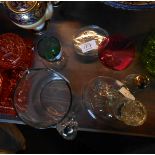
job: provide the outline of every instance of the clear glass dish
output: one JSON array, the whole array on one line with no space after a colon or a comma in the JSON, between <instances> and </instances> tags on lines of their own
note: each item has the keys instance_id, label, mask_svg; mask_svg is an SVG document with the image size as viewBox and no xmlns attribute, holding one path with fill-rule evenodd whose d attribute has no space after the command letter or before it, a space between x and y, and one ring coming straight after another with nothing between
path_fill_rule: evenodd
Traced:
<instances>
[{"instance_id":1,"label":"clear glass dish","mask_svg":"<svg viewBox=\"0 0 155 155\"><path fill-rule=\"evenodd\" d=\"M122 121L124 124L132 126L138 126L143 125L146 120L147 115L147 111L144 105L139 101L135 99L135 98L125 86L119 81L109 77L99 76L89 81L83 90L83 102L88 112L93 119L98 119L103 121L107 120Z\"/></svg>"},{"instance_id":2,"label":"clear glass dish","mask_svg":"<svg viewBox=\"0 0 155 155\"><path fill-rule=\"evenodd\" d=\"M100 27L95 25L88 25L90 26L86 26L78 30L74 36L73 37L73 44L76 54L80 56L90 58L94 58L94 59L98 58L98 47L101 42L103 43L104 41L105 47L108 42L107 35L108 37L108 32Z\"/></svg>"},{"instance_id":3,"label":"clear glass dish","mask_svg":"<svg viewBox=\"0 0 155 155\"><path fill-rule=\"evenodd\" d=\"M64 77L58 73L53 70L47 69L48 68L43 68L41 69L34 69L28 70L26 71L24 76L19 82L16 88L14 96L14 102L15 108L19 117L25 122L25 124L32 126L32 127L42 129L51 127L56 126L57 129L62 136L67 139L71 139L75 137L77 129L77 123L74 119L73 113L70 109L72 105L72 95L70 85L68 80Z\"/></svg>"}]
</instances>

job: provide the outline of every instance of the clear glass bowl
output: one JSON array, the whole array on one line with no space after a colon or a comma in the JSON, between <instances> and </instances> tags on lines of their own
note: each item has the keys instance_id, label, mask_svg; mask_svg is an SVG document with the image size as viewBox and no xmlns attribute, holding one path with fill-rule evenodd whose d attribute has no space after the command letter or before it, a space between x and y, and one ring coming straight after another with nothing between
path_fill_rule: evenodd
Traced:
<instances>
[{"instance_id":1,"label":"clear glass bowl","mask_svg":"<svg viewBox=\"0 0 155 155\"><path fill-rule=\"evenodd\" d=\"M70 111L70 110L72 103L72 96L71 89L69 83L69 81L64 77L58 73L53 70L47 69L48 68L43 68L41 69L33 69L26 71L24 76L19 82L15 91L14 98L14 102L15 108L20 118L28 125L33 126L31 127L42 129L50 127L56 126L60 134L67 139L68 137L71 138L71 139L75 137L77 128L77 124L73 117L72 116L72 111Z\"/></svg>"},{"instance_id":2,"label":"clear glass bowl","mask_svg":"<svg viewBox=\"0 0 155 155\"><path fill-rule=\"evenodd\" d=\"M87 85L84 87L83 94L83 102L88 112L92 118L101 120L103 121L108 120L112 120L112 118L122 121L124 124L132 126L138 126L142 125L145 121L147 116L147 112L145 106L139 101L135 100L134 96L130 93L128 89L119 81L109 77L99 76L89 81Z\"/></svg>"}]
</instances>

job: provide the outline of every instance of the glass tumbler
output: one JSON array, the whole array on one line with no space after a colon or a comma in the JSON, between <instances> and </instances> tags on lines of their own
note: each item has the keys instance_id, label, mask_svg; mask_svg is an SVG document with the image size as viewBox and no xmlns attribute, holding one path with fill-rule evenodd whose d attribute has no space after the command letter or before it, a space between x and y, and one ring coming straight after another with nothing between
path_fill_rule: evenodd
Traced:
<instances>
[{"instance_id":1,"label":"glass tumbler","mask_svg":"<svg viewBox=\"0 0 155 155\"><path fill-rule=\"evenodd\" d=\"M69 83L69 81L64 77L55 71L50 69L44 68L32 69L26 71L24 76L23 77L19 82L16 88L14 96L14 102L15 108L19 116L23 121L26 124L31 126L35 128L43 129L45 128L56 127L59 133L66 139L72 139L76 136L78 124L76 120L75 119L75 115L73 111L71 111L72 101L72 96L71 89Z\"/></svg>"}]
</instances>

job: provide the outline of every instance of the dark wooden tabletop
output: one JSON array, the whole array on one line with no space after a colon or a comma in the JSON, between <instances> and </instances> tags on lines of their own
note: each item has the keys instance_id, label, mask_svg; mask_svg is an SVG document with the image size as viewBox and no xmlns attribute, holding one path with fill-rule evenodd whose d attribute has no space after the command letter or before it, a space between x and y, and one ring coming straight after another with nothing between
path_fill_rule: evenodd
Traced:
<instances>
[{"instance_id":1,"label":"dark wooden tabletop","mask_svg":"<svg viewBox=\"0 0 155 155\"><path fill-rule=\"evenodd\" d=\"M59 7L54 8L54 13L47 31L58 38L61 41L64 53L67 55L67 64L65 68L60 71L70 82L73 93L73 104L75 109L76 107L76 112L79 123L79 129L82 130L100 132L106 132L122 134L137 135L144 136L148 136L155 137L155 80L151 77L152 81L150 86L143 91L139 92L135 94L138 100L145 104L147 109L148 113L147 121L142 126L138 127L130 127L116 121L110 123L106 121L97 120L93 120L89 115L82 102L82 90L84 85L91 79L100 75L103 76L110 76L120 80L124 79L127 75L135 73L143 73L147 74L143 66L139 57L141 53L138 49L133 63L124 71L114 71L107 68L102 65L99 61L89 62L83 61L76 56L75 51L72 45L72 40L73 36L78 29L84 26L91 25L97 25L104 29L108 31L109 34L123 34L129 37L134 38L138 47L140 46L147 33L155 27L155 9L135 11L130 11L126 10L116 9L106 5L102 2L82 2L61 2ZM0 31L1 33L8 32L15 32L22 35L35 38L35 36L30 32L17 27L12 24L5 16L1 8L1 12L0 24L1 22ZM36 61L40 61L37 57ZM34 67L38 67L38 64Z\"/></svg>"}]
</instances>

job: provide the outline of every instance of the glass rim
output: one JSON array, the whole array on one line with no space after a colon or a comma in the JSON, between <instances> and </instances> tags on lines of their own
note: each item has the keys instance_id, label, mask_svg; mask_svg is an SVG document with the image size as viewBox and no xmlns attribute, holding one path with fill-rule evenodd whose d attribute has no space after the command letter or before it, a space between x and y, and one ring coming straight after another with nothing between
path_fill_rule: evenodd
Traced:
<instances>
[{"instance_id":1,"label":"glass rim","mask_svg":"<svg viewBox=\"0 0 155 155\"><path fill-rule=\"evenodd\" d=\"M89 29L87 30L92 29L102 31L104 33L105 33L106 36L109 36L109 33L106 31L108 30L106 30L101 27L97 25L86 25L82 27L77 30L73 36L73 40L79 33L80 32L81 32L85 30L85 29Z\"/></svg>"}]
</instances>

